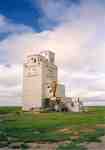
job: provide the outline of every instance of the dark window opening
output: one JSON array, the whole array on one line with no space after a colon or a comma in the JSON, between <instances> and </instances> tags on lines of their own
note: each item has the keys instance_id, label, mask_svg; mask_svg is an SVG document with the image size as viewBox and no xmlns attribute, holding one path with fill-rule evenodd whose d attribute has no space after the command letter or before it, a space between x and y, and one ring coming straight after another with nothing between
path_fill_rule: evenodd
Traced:
<instances>
[{"instance_id":1,"label":"dark window opening","mask_svg":"<svg viewBox=\"0 0 105 150\"><path fill-rule=\"evenodd\" d=\"M36 59L34 59L34 63L36 63Z\"/></svg>"}]
</instances>

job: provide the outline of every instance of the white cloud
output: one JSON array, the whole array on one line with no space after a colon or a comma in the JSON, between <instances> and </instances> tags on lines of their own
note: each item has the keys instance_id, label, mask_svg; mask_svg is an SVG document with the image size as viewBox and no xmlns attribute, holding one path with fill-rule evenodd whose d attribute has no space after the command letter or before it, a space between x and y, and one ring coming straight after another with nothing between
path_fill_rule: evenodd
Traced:
<instances>
[{"instance_id":1,"label":"white cloud","mask_svg":"<svg viewBox=\"0 0 105 150\"><path fill-rule=\"evenodd\" d=\"M10 51L10 50L8 46L7 47L2 44L3 40L6 41L4 40L8 41L8 36L9 38L13 36L13 38L16 34L16 37L21 37L21 34L27 33L28 31L28 33L33 32L32 28L27 26L23 24L17 24L12 22L11 20L4 16L0 14L0 55L1 53L0 58L0 63L10 63L8 62ZM12 42L12 38L9 40L12 46L12 50L14 48L14 57L12 58L17 57L18 57L16 51L16 45L15 48L14 47L14 43Z\"/></svg>"},{"instance_id":2,"label":"white cloud","mask_svg":"<svg viewBox=\"0 0 105 150\"><path fill-rule=\"evenodd\" d=\"M24 56L30 53L37 53L40 51L48 49L53 50L56 54L56 63L59 68L59 80L65 83L67 88L67 94L70 95L70 94L78 96L87 97L95 97L102 98L105 96L104 92L105 88L105 68L104 70L105 62L105 32L104 28L105 22L105 17L104 6L98 1L91 2L90 0L86 1L81 1L80 7L75 5L72 9L67 7L67 11L64 11L63 13L64 18L59 18L61 15L56 12L53 17L52 14L48 14L49 10L50 12L49 6L45 11L46 15L50 15L49 17L54 18L55 17L62 22L59 26L50 31L43 32L39 33L29 32L24 32L20 35L16 33L10 36L6 39L0 42L0 50L4 49L8 50L8 62L12 64L18 64L23 62ZM61 2L60 7L65 10L66 9L66 5L63 6L65 8L62 8L62 3ZM75 10L75 15L73 14Z\"/></svg>"},{"instance_id":3,"label":"white cloud","mask_svg":"<svg viewBox=\"0 0 105 150\"><path fill-rule=\"evenodd\" d=\"M0 33L18 33L27 32L31 32L32 30L32 28L24 25L25 24L16 24L11 21L11 20L4 16L0 14Z\"/></svg>"},{"instance_id":4,"label":"white cloud","mask_svg":"<svg viewBox=\"0 0 105 150\"><path fill-rule=\"evenodd\" d=\"M22 66L20 65L12 65L10 66L0 65L0 96L10 97L15 96L21 96L22 84Z\"/></svg>"},{"instance_id":5,"label":"white cloud","mask_svg":"<svg viewBox=\"0 0 105 150\"><path fill-rule=\"evenodd\" d=\"M47 18L55 21L63 21L63 22L68 20L69 19L73 19L71 18L73 17L78 14L76 13L79 12L79 7L72 2L68 2L64 0L60 0L60 1L58 0L54 1L56 0L52 0L46 1L47 0L44 0L40 1L40 6L43 10L44 13ZM71 15L70 13L72 13L72 16ZM73 10L73 14L72 12Z\"/></svg>"}]
</instances>

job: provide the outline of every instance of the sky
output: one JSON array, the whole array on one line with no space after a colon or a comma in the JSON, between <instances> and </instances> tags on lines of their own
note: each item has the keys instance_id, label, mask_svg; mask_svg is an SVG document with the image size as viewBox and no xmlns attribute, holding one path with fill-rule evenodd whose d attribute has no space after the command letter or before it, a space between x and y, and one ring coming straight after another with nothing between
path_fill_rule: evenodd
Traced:
<instances>
[{"instance_id":1,"label":"sky","mask_svg":"<svg viewBox=\"0 0 105 150\"><path fill-rule=\"evenodd\" d=\"M44 50L51 50L56 53L56 63L59 68L59 81L65 84L66 88L66 92L67 96L78 96L84 99L98 99L105 100L105 35L105 0L1 0L0 3L0 104L6 103L7 104L20 104L22 101L22 73L23 69L22 65L24 61L25 56L32 53L37 53Z\"/></svg>"}]
</instances>

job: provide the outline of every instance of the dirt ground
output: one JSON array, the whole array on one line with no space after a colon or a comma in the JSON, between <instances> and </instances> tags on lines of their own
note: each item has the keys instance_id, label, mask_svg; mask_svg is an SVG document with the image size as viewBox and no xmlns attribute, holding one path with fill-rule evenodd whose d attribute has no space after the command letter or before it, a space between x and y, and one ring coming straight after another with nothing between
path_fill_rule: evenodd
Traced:
<instances>
[{"instance_id":1,"label":"dirt ground","mask_svg":"<svg viewBox=\"0 0 105 150\"><path fill-rule=\"evenodd\" d=\"M33 143L28 144L30 145L30 148L26 150L56 150L56 149L60 143L59 144L55 143L51 144L47 143L45 144ZM105 137L100 138L102 139L102 142L100 143L93 143L85 144L85 146L87 149L88 150L105 150ZM0 148L0 150L15 150L7 147L6 147L4 148ZM21 150L19 149L14 149L17 150Z\"/></svg>"},{"instance_id":2,"label":"dirt ground","mask_svg":"<svg viewBox=\"0 0 105 150\"><path fill-rule=\"evenodd\" d=\"M59 146L57 145L66 144L70 142L68 141L64 142L60 142L51 144L53 143L30 143L28 144L30 148L26 149L29 150L57 150L55 149ZM98 143L93 142L91 143L87 143L89 144L85 143L81 144L84 145L87 149L88 150L105 150L105 136L104 136L100 138L102 142ZM0 148L0 150L14 150L11 148L6 147L4 148ZM21 150L19 149L14 149L17 150Z\"/></svg>"},{"instance_id":3,"label":"dirt ground","mask_svg":"<svg viewBox=\"0 0 105 150\"><path fill-rule=\"evenodd\" d=\"M57 150L55 149L59 146L57 145L66 144L70 143L70 141L63 141L65 142L61 141L63 142L51 143L27 143L27 145L31 148L26 149L29 150ZM0 148L0 150L15 150L11 148L6 147L4 148ZM20 149L14 149L16 150L22 150ZM18 145L17 143L16 145ZM15 143L14 144L15 146Z\"/></svg>"},{"instance_id":4,"label":"dirt ground","mask_svg":"<svg viewBox=\"0 0 105 150\"><path fill-rule=\"evenodd\" d=\"M98 143L93 143L93 142L85 145L85 147L89 150L105 150L105 136L104 136L100 138L102 142Z\"/></svg>"}]
</instances>

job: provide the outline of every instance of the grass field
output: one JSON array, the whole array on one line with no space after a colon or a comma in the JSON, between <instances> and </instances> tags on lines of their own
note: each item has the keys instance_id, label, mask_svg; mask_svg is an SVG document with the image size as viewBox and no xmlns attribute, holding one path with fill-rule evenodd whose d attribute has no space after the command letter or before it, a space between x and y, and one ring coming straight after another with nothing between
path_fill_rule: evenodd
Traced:
<instances>
[{"instance_id":1,"label":"grass field","mask_svg":"<svg viewBox=\"0 0 105 150\"><path fill-rule=\"evenodd\" d=\"M62 141L70 141L70 144L62 145L61 145L56 149L59 150L84 150L84 148L79 145L78 144L78 143L95 141L99 142L99 137L105 135L105 107L101 107L89 108L89 112L73 113L39 113L37 114L33 112L23 112L22 113L21 108L17 107L11 108L13 107L1 107L0 110L0 147L2 147L14 142L22 142L23 144L24 149L27 149L27 145L25 148L25 144L31 142L50 142L50 143Z\"/></svg>"}]
</instances>

